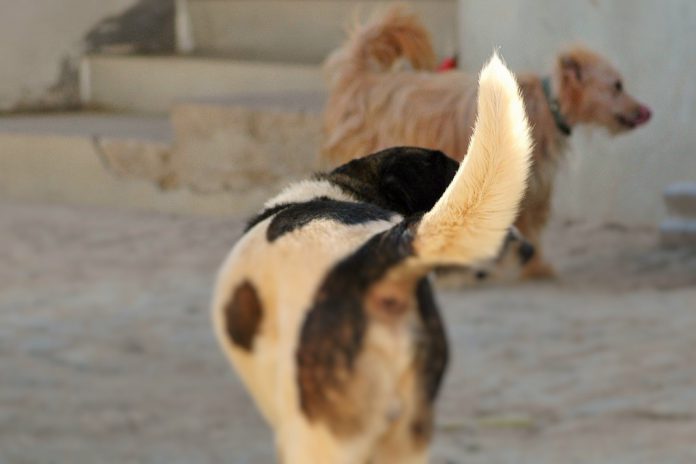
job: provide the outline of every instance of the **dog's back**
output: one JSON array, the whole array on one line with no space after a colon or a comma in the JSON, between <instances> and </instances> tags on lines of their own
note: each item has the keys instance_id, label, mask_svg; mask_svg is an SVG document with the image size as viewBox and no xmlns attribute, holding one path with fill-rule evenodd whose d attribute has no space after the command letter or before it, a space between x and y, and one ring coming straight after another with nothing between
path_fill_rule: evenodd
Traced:
<instances>
[{"instance_id":1,"label":"dog's back","mask_svg":"<svg viewBox=\"0 0 696 464\"><path fill-rule=\"evenodd\" d=\"M477 87L475 77L459 72L433 73L435 55L428 32L416 15L396 5L354 30L344 44L329 56L324 66L329 88L329 93L323 120L325 137L322 147L322 157L328 164L336 165L393 145L410 145L442 150L457 160L461 160L466 152L475 117ZM401 60L407 60L415 71L394 69Z\"/></svg>"},{"instance_id":2,"label":"dog's back","mask_svg":"<svg viewBox=\"0 0 696 464\"><path fill-rule=\"evenodd\" d=\"M216 332L220 342L276 434L280 454L284 463L361 463L426 462L432 426L432 408L448 357L444 331L426 276L433 267L442 264L471 264L495 255L517 211L528 169L530 145L524 111L512 74L495 58L480 77L479 122L465 162L459 167L442 153L421 149L399 148L354 162L331 173L290 187L266 205L228 256L219 274L213 305Z\"/></svg>"}]
</instances>

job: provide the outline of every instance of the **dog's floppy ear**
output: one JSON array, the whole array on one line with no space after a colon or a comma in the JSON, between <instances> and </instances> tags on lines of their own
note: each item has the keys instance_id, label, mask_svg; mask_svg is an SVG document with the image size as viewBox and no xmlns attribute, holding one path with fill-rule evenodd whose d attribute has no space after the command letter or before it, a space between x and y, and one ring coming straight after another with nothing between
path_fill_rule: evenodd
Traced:
<instances>
[{"instance_id":1,"label":"dog's floppy ear","mask_svg":"<svg viewBox=\"0 0 696 464\"><path fill-rule=\"evenodd\" d=\"M561 71L561 75L564 83L571 83L577 85L581 83L583 78L583 70L580 62L577 57L570 53L559 56L559 67Z\"/></svg>"}]
</instances>

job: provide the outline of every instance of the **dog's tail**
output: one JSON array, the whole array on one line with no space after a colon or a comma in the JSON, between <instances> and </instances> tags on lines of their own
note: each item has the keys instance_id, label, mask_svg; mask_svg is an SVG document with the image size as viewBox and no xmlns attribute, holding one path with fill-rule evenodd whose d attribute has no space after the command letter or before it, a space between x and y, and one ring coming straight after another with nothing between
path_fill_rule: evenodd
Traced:
<instances>
[{"instance_id":1,"label":"dog's tail","mask_svg":"<svg viewBox=\"0 0 696 464\"><path fill-rule=\"evenodd\" d=\"M403 58L407 59L415 69L434 69L436 60L429 33L416 15L407 11L405 7L398 4L389 8L381 15L375 17L367 23L353 28L346 43L330 55L325 64L325 72L331 83L343 76L348 75L354 76L357 72L376 71L382 71L390 68L396 60Z\"/></svg>"},{"instance_id":2,"label":"dog's tail","mask_svg":"<svg viewBox=\"0 0 696 464\"><path fill-rule=\"evenodd\" d=\"M524 194L530 162L531 140L524 107L515 78L495 54L479 76L478 117L467 154L450 184L431 210L424 215L417 229L413 244L418 261L428 265L453 264L465 265L493 257L499 249L510 225L515 219L519 204Z\"/></svg>"}]
</instances>

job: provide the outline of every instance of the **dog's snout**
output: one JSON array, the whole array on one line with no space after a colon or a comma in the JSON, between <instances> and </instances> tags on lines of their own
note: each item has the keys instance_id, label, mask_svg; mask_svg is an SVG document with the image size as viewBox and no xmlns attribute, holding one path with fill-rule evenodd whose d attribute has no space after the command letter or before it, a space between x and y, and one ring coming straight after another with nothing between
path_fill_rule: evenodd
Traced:
<instances>
[{"instance_id":1,"label":"dog's snout","mask_svg":"<svg viewBox=\"0 0 696 464\"><path fill-rule=\"evenodd\" d=\"M652 114L651 109L644 105L639 105L635 113L635 123L638 125L643 124L647 122L651 119Z\"/></svg>"},{"instance_id":2,"label":"dog's snout","mask_svg":"<svg viewBox=\"0 0 696 464\"><path fill-rule=\"evenodd\" d=\"M521 263L525 264L534 256L535 250L534 246L527 242L523 242L520 246L518 251Z\"/></svg>"}]
</instances>

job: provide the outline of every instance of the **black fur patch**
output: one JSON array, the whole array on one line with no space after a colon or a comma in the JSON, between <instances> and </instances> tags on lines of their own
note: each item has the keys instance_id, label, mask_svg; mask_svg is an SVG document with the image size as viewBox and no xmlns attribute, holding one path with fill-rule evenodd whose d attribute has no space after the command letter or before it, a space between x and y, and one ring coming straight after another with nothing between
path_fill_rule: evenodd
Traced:
<instances>
[{"instance_id":1,"label":"black fur patch","mask_svg":"<svg viewBox=\"0 0 696 464\"><path fill-rule=\"evenodd\" d=\"M419 282L416 292L419 314L422 324L422 334L416 347L416 365L419 372L418 379L421 384L420 391L423 396L417 404L417 408L410 429L412 434L413 442L416 446L425 446L430 442L433 431L433 412L434 402L439 392L449 358L448 342L440 314L430 286L426 278Z\"/></svg>"},{"instance_id":2,"label":"black fur patch","mask_svg":"<svg viewBox=\"0 0 696 464\"><path fill-rule=\"evenodd\" d=\"M272 242L285 234L301 228L316 220L326 219L346 224L359 224L377 220L387 220L391 218L393 213L372 204L340 201L324 197L320 197L306 202L290 204L276 213L270 223L266 233L268 241Z\"/></svg>"},{"instance_id":3,"label":"black fur patch","mask_svg":"<svg viewBox=\"0 0 696 464\"><path fill-rule=\"evenodd\" d=\"M348 193L363 201L371 203L406 216L430 210L442 195L457 171L459 164L439 151L413 147L393 147L350 162L327 174L319 175L318 179L326 179Z\"/></svg>"},{"instance_id":4,"label":"black fur patch","mask_svg":"<svg viewBox=\"0 0 696 464\"><path fill-rule=\"evenodd\" d=\"M424 334L417 348L417 360L419 368L422 374L420 378L423 382L427 402L432 404L437 396L449 357L448 344L442 320L430 285L426 278L419 282L416 293L417 297L419 314L424 327Z\"/></svg>"},{"instance_id":5,"label":"black fur patch","mask_svg":"<svg viewBox=\"0 0 696 464\"><path fill-rule=\"evenodd\" d=\"M274 206L270 208L265 209L255 216L249 219L244 230L245 233L249 231L253 227L267 218L274 215L279 212L298 203L282 203Z\"/></svg>"},{"instance_id":6,"label":"black fur patch","mask_svg":"<svg viewBox=\"0 0 696 464\"><path fill-rule=\"evenodd\" d=\"M364 298L370 286L378 281L393 267L414 253L412 246L414 226L420 220L420 216L404 221L398 225L373 237L354 253L340 262L330 271L316 294L314 303L307 315L301 331L297 355L300 402L304 414L311 420L321 419L336 433L347 433L360 427L360 417L351 407L347 407L343 392L355 362L361 350L367 326L367 315L363 306ZM416 349L423 380L424 403L429 404L434 398L441 381L447 358L447 343L428 281L424 278L418 285L417 296L419 312L423 322L423 337Z\"/></svg>"},{"instance_id":7,"label":"black fur patch","mask_svg":"<svg viewBox=\"0 0 696 464\"><path fill-rule=\"evenodd\" d=\"M327 180L369 206L321 197L306 202L283 203L266 209L248 221L245 233L260 222L274 215L283 216L270 225L275 229L266 233L270 242L286 233L298 229L316 219L329 219L348 224L355 224L380 219L389 219L389 214L383 210L395 212L406 217L430 210L445 191L458 169L458 163L439 151L413 147L393 147L352 161L328 173L315 176L316 180Z\"/></svg>"},{"instance_id":8,"label":"black fur patch","mask_svg":"<svg viewBox=\"0 0 696 464\"><path fill-rule=\"evenodd\" d=\"M249 281L243 281L235 290L230 301L227 304L225 308L225 327L228 335L234 344L247 351L252 351L253 347L253 342L262 320L263 314L263 306L255 288Z\"/></svg>"}]
</instances>

